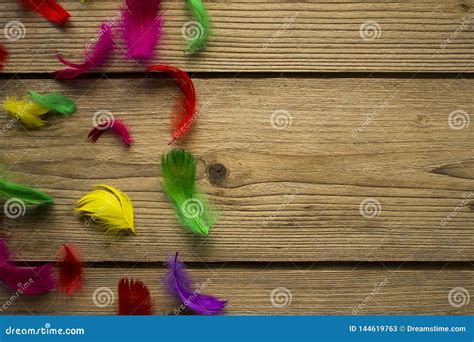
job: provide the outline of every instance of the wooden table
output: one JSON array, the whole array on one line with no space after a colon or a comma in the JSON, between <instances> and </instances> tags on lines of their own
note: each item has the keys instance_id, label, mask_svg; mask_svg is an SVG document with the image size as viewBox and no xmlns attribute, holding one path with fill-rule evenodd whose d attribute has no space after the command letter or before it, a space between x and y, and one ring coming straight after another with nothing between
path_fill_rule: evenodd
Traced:
<instances>
[{"instance_id":1,"label":"wooden table","mask_svg":"<svg viewBox=\"0 0 474 342\"><path fill-rule=\"evenodd\" d=\"M166 293L161 279L165 271L163 261L178 250L193 276L208 292L229 299L228 314L473 314L473 296L474 140L474 82L474 2L469 0L377 1L206 0L214 25L214 34L206 50L198 56L185 56L181 28L190 19L183 0L164 0L165 36L158 48L159 60L188 70L196 85L201 111L192 133L173 146L190 150L199 158L198 171L199 185L219 212L220 220L208 238L195 237L179 226L159 184L159 157L169 150L169 120L179 91L172 80L142 74L140 65L123 59L120 45L111 61L97 72L77 80L62 82L52 80L48 73L60 68L52 50L58 49L68 58L81 61L84 43L96 36L101 21L117 22L120 1L91 0L86 6L75 0L60 1L73 14L70 26L61 30L33 14L20 11L12 0L0 0L0 26L19 20L25 29L16 42L2 39L12 56L0 80L1 95L23 96L29 88L39 92L60 91L76 100L79 111L69 119L51 117L47 128L30 132L3 115L0 160L12 179L34 185L52 195L57 203L48 211L30 210L17 220L2 216L1 234L7 238L20 263L35 265L55 260L58 248L67 241L78 245L87 264L84 291L71 299L57 292L34 298L21 297L8 306L6 314L114 314L118 298L104 306L94 304L93 294L102 291L115 294L119 278L130 277L143 280L152 291L157 314L172 314L176 304ZM134 204L139 237L108 238L96 227L86 227L73 211L75 202L96 183L112 184L128 193ZM120 145L116 137L106 134L96 145L87 140L94 112L106 110L130 124L137 143L129 150ZM0 303L4 303L12 294L0 291Z\"/></svg>"}]
</instances>

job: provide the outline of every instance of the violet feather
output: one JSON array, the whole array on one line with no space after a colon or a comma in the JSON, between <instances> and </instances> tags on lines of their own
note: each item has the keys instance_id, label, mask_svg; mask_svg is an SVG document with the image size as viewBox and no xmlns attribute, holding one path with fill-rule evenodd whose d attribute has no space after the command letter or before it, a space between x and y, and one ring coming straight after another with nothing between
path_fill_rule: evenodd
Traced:
<instances>
[{"instance_id":1,"label":"violet feather","mask_svg":"<svg viewBox=\"0 0 474 342\"><path fill-rule=\"evenodd\" d=\"M159 13L161 0L125 0L125 7L122 11L122 21L121 23L122 35L127 47L126 59L134 59L144 63L150 61L154 56L155 47L160 38L163 24L163 20Z\"/></svg>"},{"instance_id":2,"label":"violet feather","mask_svg":"<svg viewBox=\"0 0 474 342\"><path fill-rule=\"evenodd\" d=\"M201 289L198 288L193 290L192 282L189 277L182 262L178 258L178 252L175 257L169 259L167 263L168 271L165 279L170 293L177 297L180 302L191 310L198 314L207 315L215 315L222 314L228 301L219 299L213 296L201 294Z\"/></svg>"},{"instance_id":3,"label":"violet feather","mask_svg":"<svg viewBox=\"0 0 474 342\"><path fill-rule=\"evenodd\" d=\"M48 292L52 290L56 287L56 280L53 273L53 265L51 264L35 267L18 267L12 262L10 253L7 245L4 240L0 239L0 281L4 283L10 290L21 293L25 295L36 295Z\"/></svg>"},{"instance_id":4,"label":"violet feather","mask_svg":"<svg viewBox=\"0 0 474 342\"><path fill-rule=\"evenodd\" d=\"M92 50L92 51L85 51L85 58L84 63L78 64L67 61L60 53L55 54L60 62L69 67L53 73L53 77L57 79L71 79L77 77L83 73L99 67L105 63L113 50L114 45L112 31L109 24L103 23L98 34L99 36L98 40Z\"/></svg>"}]
</instances>

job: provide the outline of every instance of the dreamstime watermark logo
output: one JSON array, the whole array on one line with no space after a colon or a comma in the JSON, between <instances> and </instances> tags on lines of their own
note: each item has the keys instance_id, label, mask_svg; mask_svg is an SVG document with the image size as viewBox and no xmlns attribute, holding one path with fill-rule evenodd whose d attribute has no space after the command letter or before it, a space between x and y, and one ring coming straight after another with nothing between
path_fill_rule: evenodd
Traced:
<instances>
[{"instance_id":1,"label":"dreamstime watermark logo","mask_svg":"<svg viewBox=\"0 0 474 342\"><path fill-rule=\"evenodd\" d=\"M26 34L26 29L24 25L21 21L15 20L11 21L9 21L4 27L4 35L7 40L11 42L14 42L20 40L24 38Z\"/></svg>"},{"instance_id":2,"label":"dreamstime watermark logo","mask_svg":"<svg viewBox=\"0 0 474 342\"><path fill-rule=\"evenodd\" d=\"M451 129L458 130L463 129L468 127L470 123L470 117L468 113L465 111L460 109L452 112L448 115L448 124Z\"/></svg>"},{"instance_id":3,"label":"dreamstime watermark logo","mask_svg":"<svg viewBox=\"0 0 474 342\"><path fill-rule=\"evenodd\" d=\"M270 295L270 297L271 305L276 308L282 308L287 307L291 304L292 300L292 293L288 288L284 287L278 287L274 289L273 289Z\"/></svg>"},{"instance_id":4,"label":"dreamstime watermark logo","mask_svg":"<svg viewBox=\"0 0 474 342\"><path fill-rule=\"evenodd\" d=\"M182 211L185 217L189 218L190 219L194 219L201 216L204 212L204 207L203 202L198 199L194 198L190 198L186 200L185 200L182 205Z\"/></svg>"},{"instance_id":5,"label":"dreamstime watermark logo","mask_svg":"<svg viewBox=\"0 0 474 342\"><path fill-rule=\"evenodd\" d=\"M118 14L117 15L111 18L109 18L104 22L105 26L102 26L94 38L87 40L84 45L85 49L88 50L92 49L93 45L93 44L97 43L102 36L109 30L113 27L118 26L115 24L119 21L120 21L121 16L122 15Z\"/></svg>"},{"instance_id":6,"label":"dreamstime watermark logo","mask_svg":"<svg viewBox=\"0 0 474 342\"><path fill-rule=\"evenodd\" d=\"M386 105L387 107L388 102L386 101L373 112L362 124L362 125L352 131L352 135L354 139L355 138L361 133L374 121L382 114L385 109Z\"/></svg>"},{"instance_id":7,"label":"dreamstime watermark logo","mask_svg":"<svg viewBox=\"0 0 474 342\"><path fill-rule=\"evenodd\" d=\"M381 26L375 21L367 21L360 25L359 31L360 37L364 40L369 41L375 39L377 39L381 37L382 31Z\"/></svg>"},{"instance_id":8,"label":"dreamstime watermark logo","mask_svg":"<svg viewBox=\"0 0 474 342\"><path fill-rule=\"evenodd\" d=\"M0 308L0 312L3 312L8 309L8 307L12 305L34 282L33 278L29 278L25 283L18 283L16 292L6 300Z\"/></svg>"},{"instance_id":9,"label":"dreamstime watermark logo","mask_svg":"<svg viewBox=\"0 0 474 342\"><path fill-rule=\"evenodd\" d=\"M96 112L95 112L92 119L93 126L96 127L101 130L105 130L109 128L113 125L114 121L114 116L110 111L106 110L100 110Z\"/></svg>"},{"instance_id":10,"label":"dreamstime watermark logo","mask_svg":"<svg viewBox=\"0 0 474 342\"><path fill-rule=\"evenodd\" d=\"M385 286L389 283L389 280L390 279L386 278L382 281L374 284L374 287L370 294L365 297L363 301L354 308L352 310L352 314L356 316L359 312L359 311L368 306L369 303L373 300L375 296L381 292Z\"/></svg>"},{"instance_id":11,"label":"dreamstime watermark logo","mask_svg":"<svg viewBox=\"0 0 474 342\"><path fill-rule=\"evenodd\" d=\"M4 136L8 130L10 130L17 121L18 123L19 119L16 117L14 117L9 120L5 126L4 125L0 131L0 136Z\"/></svg>"},{"instance_id":12,"label":"dreamstime watermark logo","mask_svg":"<svg viewBox=\"0 0 474 342\"><path fill-rule=\"evenodd\" d=\"M469 193L463 195L464 198L461 201L446 217L442 219L440 223L441 227L443 227L457 215L457 213L467 206L473 198L474 197L474 193L473 192L469 192Z\"/></svg>"},{"instance_id":13,"label":"dreamstime watermark logo","mask_svg":"<svg viewBox=\"0 0 474 342\"><path fill-rule=\"evenodd\" d=\"M462 287L454 287L449 291L448 296L448 301L451 306L456 307L460 307L468 305L470 300L470 296L468 290Z\"/></svg>"},{"instance_id":14,"label":"dreamstime watermark logo","mask_svg":"<svg viewBox=\"0 0 474 342\"><path fill-rule=\"evenodd\" d=\"M199 22L195 21L188 21L183 24L181 31L182 36L185 40L189 41L193 41L201 38L204 34L204 29L202 25Z\"/></svg>"},{"instance_id":15,"label":"dreamstime watermark logo","mask_svg":"<svg viewBox=\"0 0 474 342\"><path fill-rule=\"evenodd\" d=\"M20 199L16 198L10 198L5 202L4 207L4 212L7 217L11 219L14 219L25 215L26 211L26 206L24 202Z\"/></svg>"},{"instance_id":16,"label":"dreamstime watermark logo","mask_svg":"<svg viewBox=\"0 0 474 342\"><path fill-rule=\"evenodd\" d=\"M282 210L289 204L293 201L296 196L296 193L294 192L287 196L286 196L285 200L281 203L275 211L273 211L271 215L265 218L264 222L262 223L266 226L268 226L271 220L279 215Z\"/></svg>"},{"instance_id":17,"label":"dreamstime watermark logo","mask_svg":"<svg viewBox=\"0 0 474 342\"><path fill-rule=\"evenodd\" d=\"M113 292L110 288L106 287L99 287L93 292L92 299L94 305L100 308L106 307L111 305L114 303L115 297Z\"/></svg>"},{"instance_id":18,"label":"dreamstime watermark logo","mask_svg":"<svg viewBox=\"0 0 474 342\"><path fill-rule=\"evenodd\" d=\"M275 129L279 130L283 130L287 129L291 126L292 122L292 117L290 113L286 110L276 110L271 114L270 121L271 126Z\"/></svg>"},{"instance_id":19,"label":"dreamstime watermark logo","mask_svg":"<svg viewBox=\"0 0 474 342\"><path fill-rule=\"evenodd\" d=\"M295 12L293 16L289 17L285 17L283 25L282 23L279 29L273 33L272 37L269 38L263 45L263 49L267 49L270 44L271 44L277 39L287 30L293 25L296 20L298 16L298 12Z\"/></svg>"},{"instance_id":20,"label":"dreamstime watermark logo","mask_svg":"<svg viewBox=\"0 0 474 342\"><path fill-rule=\"evenodd\" d=\"M377 199L373 198L365 198L359 205L359 211L361 215L365 218L373 218L377 216L381 213L382 209L380 202Z\"/></svg>"},{"instance_id":21,"label":"dreamstime watermark logo","mask_svg":"<svg viewBox=\"0 0 474 342\"><path fill-rule=\"evenodd\" d=\"M173 311L174 315L180 315L182 311L186 309L187 306L191 303L193 303L197 296L202 293L205 288L213 282L210 278L207 278L206 282L202 283L194 290L192 294L188 296L184 302L180 304L180 306Z\"/></svg>"},{"instance_id":22,"label":"dreamstime watermark logo","mask_svg":"<svg viewBox=\"0 0 474 342\"><path fill-rule=\"evenodd\" d=\"M460 26L453 32L450 35L447 39L440 44L440 49L445 49L448 44L455 40L460 33L467 29L474 19L474 16L470 16L467 18L463 18L463 19Z\"/></svg>"}]
</instances>

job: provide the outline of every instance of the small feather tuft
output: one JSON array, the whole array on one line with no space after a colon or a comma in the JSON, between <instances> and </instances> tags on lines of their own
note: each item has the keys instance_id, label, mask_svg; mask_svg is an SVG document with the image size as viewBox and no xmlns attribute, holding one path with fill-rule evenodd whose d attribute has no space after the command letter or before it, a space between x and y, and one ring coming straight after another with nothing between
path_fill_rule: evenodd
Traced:
<instances>
[{"instance_id":1,"label":"small feather tuft","mask_svg":"<svg viewBox=\"0 0 474 342\"><path fill-rule=\"evenodd\" d=\"M76 110L76 105L74 101L67 97L59 93L54 92L43 95L36 92L29 90L28 94L32 101L33 101L41 106L46 108L50 111L62 114L67 116L73 114Z\"/></svg>"},{"instance_id":2,"label":"small feather tuft","mask_svg":"<svg viewBox=\"0 0 474 342\"><path fill-rule=\"evenodd\" d=\"M83 274L84 270L84 266L80 258L75 246L71 244L64 244L60 250L61 261L59 263L60 271L59 269L60 277L60 290L65 293L69 295L73 295L77 291L82 290L83 286L82 285Z\"/></svg>"},{"instance_id":3,"label":"small feather tuft","mask_svg":"<svg viewBox=\"0 0 474 342\"><path fill-rule=\"evenodd\" d=\"M118 135L122 138L123 143L128 147L132 146L133 141L133 137L131 136L130 131L126 124L122 120L118 119L110 119L100 123L92 129L88 136L93 142L96 142L100 137L104 131L110 129L114 133Z\"/></svg>"},{"instance_id":4,"label":"small feather tuft","mask_svg":"<svg viewBox=\"0 0 474 342\"><path fill-rule=\"evenodd\" d=\"M106 230L106 233L119 234L128 231L136 235L138 235L135 229L134 222L134 212L131 200L125 193L111 186L101 184L95 186L92 191L83 196L77 203L75 211L91 218L89 221L96 222Z\"/></svg>"},{"instance_id":5,"label":"small feather tuft","mask_svg":"<svg viewBox=\"0 0 474 342\"><path fill-rule=\"evenodd\" d=\"M153 302L148 288L143 282L136 280L123 278L119 282L118 286L119 302L119 315L153 315Z\"/></svg>"},{"instance_id":6,"label":"small feather tuft","mask_svg":"<svg viewBox=\"0 0 474 342\"><path fill-rule=\"evenodd\" d=\"M69 67L55 72L51 75L57 79L72 79L86 72L97 68L103 65L107 60L113 50L114 45L112 31L110 25L103 23L101 26L99 33L99 39L91 51L85 51L85 61L81 64L72 63L63 58L61 54L57 53L56 56L60 62Z\"/></svg>"},{"instance_id":7,"label":"small feather tuft","mask_svg":"<svg viewBox=\"0 0 474 342\"><path fill-rule=\"evenodd\" d=\"M6 62L8 58L8 53L6 49L3 45L0 44L0 71L2 71Z\"/></svg>"},{"instance_id":8,"label":"small feather tuft","mask_svg":"<svg viewBox=\"0 0 474 342\"><path fill-rule=\"evenodd\" d=\"M19 121L26 127L31 129L35 129L43 127L46 123L46 121L42 120L41 116L47 113L49 109L40 105L32 101L27 98L20 100L14 97L7 97L3 103L3 107L6 112L14 119Z\"/></svg>"},{"instance_id":9,"label":"small feather tuft","mask_svg":"<svg viewBox=\"0 0 474 342\"><path fill-rule=\"evenodd\" d=\"M175 257L168 260L166 264L168 268L168 272L165 278L165 282L169 292L177 298L180 302L191 310L198 314L205 315L218 315L223 313L227 304L227 300L222 300L213 296L202 294L200 289L193 289L193 285L187 273L184 265L178 258L178 253L176 253Z\"/></svg>"},{"instance_id":10,"label":"small feather tuft","mask_svg":"<svg viewBox=\"0 0 474 342\"><path fill-rule=\"evenodd\" d=\"M35 267L18 267L11 259L11 255L8 249L8 246L5 240L0 239L0 281L4 283L12 292L19 293L26 295L37 295L49 292L56 287L56 280L53 273L53 265L51 264Z\"/></svg>"},{"instance_id":11,"label":"small feather tuft","mask_svg":"<svg viewBox=\"0 0 474 342\"><path fill-rule=\"evenodd\" d=\"M176 106L176 113L174 117L174 129L173 136L169 144L170 144L188 132L194 123L197 117L196 114L196 110L197 102L195 88L192 80L187 73L180 69L166 64L158 64L150 66L146 70L146 72L150 72L154 71L167 73L174 77L177 84L183 95L180 102Z\"/></svg>"},{"instance_id":12,"label":"small feather tuft","mask_svg":"<svg viewBox=\"0 0 474 342\"><path fill-rule=\"evenodd\" d=\"M6 199L14 199L25 205L42 205L46 204L49 205L54 204L53 198L45 193L44 193L29 186L8 181L0 178L0 197Z\"/></svg>"},{"instance_id":13,"label":"small feather tuft","mask_svg":"<svg viewBox=\"0 0 474 342\"><path fill-rule=\"evenodd\" d=\"M207 236L212 226L216 221L215 216L209 207L208 203L203 194L199 193L196 189L195 183L196 179L196 161L192 154L183 150L174 149L166 155L163 155L161 159L162 185L165 193L173 205L180 223L194 233Z\"/></svg>"},{"instance_id":14,"label":"small feather tuft","mask_svg":"<svg viewBox=\"0 0 474 342\"><path fill-rule=\"evenodd\" d=\"M47 19L54 24L63 25L67 23L71 15L60 5L54 0L18 0L23 6L25 8L38 13Z\"/></svg>"},{"instance_id":15,"label":"small feather tuft","mask_svg":"<svg viewBox=\"0 0 474 342\"><path fill-rule=\"evenodd\" d=\"M187 0L187 4L190 11L195 21L190 23L186 28L189 30L189 35L186 35L186 39L188 40L188 43L186 51L191 54L196 53L203 49L209 39L211 32L211 23L209 15L207 10L202 0Z\"/></svg>"},{"instance_id":16,"label":"small feather tuft","mask_svg":"<svg viewBox=\"0 0 474 342\"><path fill-rule=\"evenodd\" d=\"M122 35L127 47L126 58L133 59L145 63L153 59L154 55L155 47L160 38L163 24L163 20L159 13L161 0L125 0L126 7L122 11L122 20L121 25Z\"/></svg>"}]
</instances>

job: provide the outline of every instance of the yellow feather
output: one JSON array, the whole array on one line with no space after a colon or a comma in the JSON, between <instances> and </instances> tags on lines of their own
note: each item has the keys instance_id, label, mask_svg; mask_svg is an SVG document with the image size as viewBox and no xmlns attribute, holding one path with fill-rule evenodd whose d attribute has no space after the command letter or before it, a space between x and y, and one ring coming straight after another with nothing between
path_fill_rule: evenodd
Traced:
<instances>
[{"instance_id":1,"label":"yellow feather","mask_svg":"<svg viewBox=\"0 0 474 342\"><path fill-rule=\"evenodd\" d=\"M22 122L26 127L31 128L39 128L45 125L46 121L43 120L39 117L45 114L50 110L42 106L25 98L23 100L19 100L14 97L7 97L3 104L3 108L14 118Z\"/></svg>"},{"instance_id":2,"label":"yellow feather","mask_svg":"<svg viewBox=\"0 0 474 342\"><path fill-rule=\"evenodd\" d=\"M125 193L111 186L103 184L95 185L93 190L82 197L77 203L75 211L91 218L90 220L99 224L105 228L107 233L117 234L129 230L135 235L138 235L134 226L134 212L131 200Z\"/></svg>"}]
</instances>

